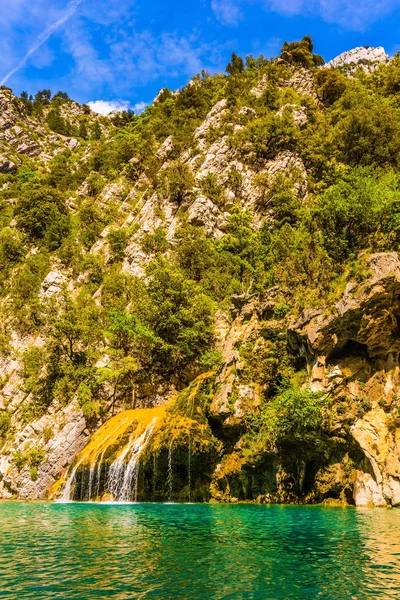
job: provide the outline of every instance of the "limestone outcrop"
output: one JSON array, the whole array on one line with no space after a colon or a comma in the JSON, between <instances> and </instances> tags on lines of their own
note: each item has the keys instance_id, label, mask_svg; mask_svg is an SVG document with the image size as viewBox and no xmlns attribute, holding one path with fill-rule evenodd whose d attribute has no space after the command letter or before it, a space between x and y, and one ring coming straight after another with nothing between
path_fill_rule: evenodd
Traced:
<instances>
[{"instance_id":1,"label":"limestone outcrop","mask_svg":"<svg viewBox=\"0 0 400 600\"><path fill-rule=\"evenodd\" d=\"M380 64L384 64L389 61L389 57L386 53L383 47L361 46L345 52L336 57L324 65L325 68L333 68L348 67L361 68L367 72L372 70Z\"/></svg>"},{"instance_id":2,"label":"limestone outcrop","mask_svg":"<svg viewBox=\"0 0 400 600\"><path fill-rule=\"evenodd\" d=\"M400 314L399 296L400 292L400 260L397 253L378 253L370 256L366 266L369 277L361 284L349 282L343 295L334 306L325 311L310 309L296 322L290 325L289 334L302 350L312 356L325 356L329 358L332 354L343 352L348 344L363 344L371 357L384 358L390 353L395 354L400 351L400 339L398 335Z\"/></svg>"},{"instance_id":3,"label":"limestone outcrop","mask_svg":"<svg viewBox=\"0 0 400 600\"><path fill-rule=\"evenodd\" d=\"M400 432L397 414L387 413L378 404L362 418L357 421L351 429L351 433L360 446L371 466L370 472L358 471L354 491L355 504L359 506L383 506L387 504L394 506L400 506Z\"/></svg>"},{"instance_id":4,"label":"limestone outcrop","mask_svg":"<svg viewBox=\"0 0 400 600\"><path fill-rule=\"evenodd\" d=\"M327 310L310 310L297 321L289 325L289 337L296 350L308 360L309 387L315 391L332 395L343 403L343 418L338 419L338 428L343 427L345 421L353 422L348 431L364 456L352 476L354 481L353 493L355 505L396 506L400 504L400 464L398 458L400 454L399 420L400 398L399 360L400 270L400 260L397 253L377 253L370 256L366 263L368 276L362 284L348 283L343 297ZM358 419L354 409L360 401L363 405L362 416Z\"/></svg>"}]
</instances>

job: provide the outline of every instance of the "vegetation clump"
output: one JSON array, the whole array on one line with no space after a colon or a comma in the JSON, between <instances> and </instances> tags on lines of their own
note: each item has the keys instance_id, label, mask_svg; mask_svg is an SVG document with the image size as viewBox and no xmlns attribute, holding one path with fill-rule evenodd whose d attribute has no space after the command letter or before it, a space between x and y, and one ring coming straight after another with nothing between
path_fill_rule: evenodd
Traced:
<instances>
[{"instance_id":1,"label":"vegetation clump","mask_svg":"<svg viewBox=\"0 0 400 600\"><path fill-rule=\"evenodd\" d=\"M24 398L14 418L8 410L0 410L0 442L8 441L19 418L25 424L75 402L92 430L114 413L163 400L177 394L167 413L171 422L155 440L153 450L157 456L168 451L168 442L184 447L190 437L194 453L212 455L212 462L225 456L227 472L238 473L249 458L249 464L279 451L308 455L319 452L328 434L329 398L313 393L294 380L304 374L305 356L294 356L287 337L287 323L307 308L326 308L330 299L343 290L350 275L358 281L365 277L365 256L373 252L398 251L400 240L400 56L366 74L359 68L348 76L339 69L325 68L308 35L299 41L285 42L277 59L233 54L224 74L199 73L181 91L162 90L154 103L139 115L129 110L104 118L73 102L66 93L41 90L33 97L24 92L13 100L25 136L25 114L37 125L31 140L39 148L25 153L7 147L16 172L0 173L0 349L6 359L19 361L20 388ZM44 453L37 447L13 457L18 469L28 466L34 480ZM232 381L223 417L212 412L212 402L226 378ZM251 327L256 319L260 325L258 338ZM246 333L235 338L239 321ZM23 339L18 350L12 344Z\"/></svg>"}]
</instances>

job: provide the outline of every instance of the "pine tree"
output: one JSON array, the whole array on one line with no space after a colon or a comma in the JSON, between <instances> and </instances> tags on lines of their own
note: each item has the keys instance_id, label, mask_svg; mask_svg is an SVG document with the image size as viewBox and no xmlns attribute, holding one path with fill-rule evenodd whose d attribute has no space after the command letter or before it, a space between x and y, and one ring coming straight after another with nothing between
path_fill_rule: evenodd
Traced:
<instances>
[{"instance_id":1,"label":"pine tree","mask_svg":"<svg viewBox=\"0 0 400 600\"><path fill-rule=\"evenodd\" d=\"M86 122L85 120L82 120L80 123L78 131L78 137L79 137L86 140L87 138L88 140L88 132Z\"/></svg>"},{"instance_id":2,"label":"pine tree","mask_svg":"<svg viewBox=\"0 0 400 600\"><path fill-rule=\"evenodd\" d=\"M97 120L94 125L92 127L92 139L98 140L101 139L102 134L102 130Z\"/></svg>"},{"instance_id":3,"label":"pine tree","mask_svg":"<svg viewBox=\"0 0 400 600\"><path fill-rule=\"evenodd\" d=\"M51 130L62 135L66 135L66 125L64 120L61 115L59 108L58 107L49 111L47 116L46 121L48 125Z\"/></svg>"},{"instance_id":4,"label":"pine tree","mask_svg":"<svg viewBox=\"0 0 400 600\"><path fill-rule=\"evenodd\" d=\"M226 71L231 75L239 74L240 73L244 72L245 68L244 66L244 62L242 58L234 53L232 53L231 60L226 67Z\"/></svg>"}]
</instances>

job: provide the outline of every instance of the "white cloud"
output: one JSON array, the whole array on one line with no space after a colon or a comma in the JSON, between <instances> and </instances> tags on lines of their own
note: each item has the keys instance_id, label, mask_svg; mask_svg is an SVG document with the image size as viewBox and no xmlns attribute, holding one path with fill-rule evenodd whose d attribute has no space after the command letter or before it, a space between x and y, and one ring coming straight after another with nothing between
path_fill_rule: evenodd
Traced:
<instances>
[{"instance_id":1,"label":"white cloud","mask_svg":"<svg viewBox=\"0 0 400 600\"><path fill-rule=\"evenodd\" d=\"M240 9L239 0L212 0L211 6L217 18L222 24L227 25L237 25L243 17L243 15Z\"/></svg>"},{"instance_id":2,"label":"white cloud","mask_svg":"<svg viewBox=\"0 0 400 600\"><path fill-rule=\"evenodd\" d=\"M89 91L95 88L108 95L111 90L125 96L132 93L136 88L163 77L171 79L185 75L189 78L203 69L213 70L221 67L221 56L217 45L206 44L194 35L179 36L175 33L166 32L156 36L149 32L126 28L119 31L109 43L106 55L100 55L95 44L85 26L85 22L74 20L73 26L67 28L63 41L65 49L73 58L75 66L71 75L78 81L81 90Z\"/></svg>"},{"instance_id":3,"label":"white cloud","mask_svg":"<svg viewBox=\"0 0 400 600\"><path fill-rule=\"evenodd\" d=\"M373 23L383 18L400 6L400 0L363 0L362 2L359 0L319 0L318 2L320 13L323 19L327 21L336 23L347 29L360 30L364 29Z\"/></svg>"},{"instance_id":4,"label":"white cloud","mask_svg":"<svg viewBox=\"0 0 400 600\"><path fill-rule=\"evenodd\" d=\"M111 113L116 111L118 112L127 110L132 109L136 114L140 114L148 105L146 102L142 101L138 102L131 107L129 101L121 100L103 101L105 100L97 100L95 101L91 101L87 103L90 106L91 110L99 114L106 116Z\"/></svg>"},{"instance_id":5,"label":"white cloud","mask_svg":"<svg viewBox=\"0 0 400 600\"><path fill-rule=\"evenodd\" d=\"M267 11L271 11L288 16L302 15L304 16L317 15L327 22L336 23L345 29L356 30L362 30L391 13L400 6L400 0L344 0L211 0L211 7L220 22L227 25L236 25L243 17L242 7L247 4L260 3Z\"/></svg>"},{"instance_id":6,"label":"white cloud","mask_svg":"<svg viewBox=\"0 0 400 600\"><path fill-rule=\"evenodd\" d=\"M58 20L54 22L41 33L30 47L20 62L1 80L0 85L4 85L8 80L11 77L17 72L24 67L27 62L32 55L63 25L71 18L76 11L78 7L82 4L83 0L71 0L67 7L67 9L64 13Z\"/></svg>"},{"instance_id":7,"label":"white cloud","mask_svg":"<svg viewBox=\"0 0 400 600\"><path fill-rule=\"evenodd\" d=\"M189 78L203 69L214 71L222 69L225 63L224 48L213 42L205 43L198 32L186 32L182 35L174 30L157 33L142 28L136 17L138 0L0 0L0 20L3 34L0 38L1 69L4 80L13 76L10 81L14 87L34 91L42 86L47 88L64 89L73 97L81 100L85 97L98 98L122 98L134 96L138 88L161 79L164 86L166 80ZM54 63L59 58L58 67L42 76L47 78L41 81L40 72L35 72L35 80L27 82L23 67L28 63L35 66L37 71ZM53 45L46 43L50 35L58 36L57 50L61 56L55 53ZM240 18L238 13L226 14L226 20ZM237 0L212 0L220 3ZM140 95L133 103L141 100ZM141 104L137 110L143 110Z\"/></svg>"},{"instance_id":8,"label":"white cloud","mask_svg":"<svg viewBox=\"0 0 400 600\"><path fill-rule=\"evenodd\" d=\"M136 111L134 112L140 114L146 108L148 104L145 102L142 101L137 103L133 106L133 110Z\"/></svg>"},{"instance_id":9,"label":"white cloud","mask_svg":"<svg viewBox=\"0 0 400 600\"><path fill-rule=\"evenodd\" d=\"M119 100L108 101L100 100L94 100L96 101L91 101L87 103L90 106L91 110L99 114L106 116L112 112L116 111L118 112L130 109L129 108L129 101Z\"/></svg>"}]
</instances>

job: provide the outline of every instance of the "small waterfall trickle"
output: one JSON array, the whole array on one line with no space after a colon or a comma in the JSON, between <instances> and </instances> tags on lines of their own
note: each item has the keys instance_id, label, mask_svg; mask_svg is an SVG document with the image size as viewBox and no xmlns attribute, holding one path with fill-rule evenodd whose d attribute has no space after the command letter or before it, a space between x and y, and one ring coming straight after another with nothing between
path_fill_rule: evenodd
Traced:
<instances>
[{"instance_id":1,"label":"small waterfall trickle","mask_svg":"<svg viewBox=\"0 0 400 600\"><path fill-rule=\"evenodd\" d=\"M100 492L102 468L104 456L106 450L104 450L101 455L100 458L96 472L96 493L95 498L99 498L100 496Z\"/></svg>"},{"instance_id":2,"label":"small waterfall trickle","mask_svg":"<svg viewBox=\"0 0 400 600\"><path fill-rule=\"evenodd\" d=\"M167 477L168 491L168 501L172 503L173 493L173 456L172 445L173 441L171 438L171 441L169 445L168 456L168 473Z\"/></svg>"},{"instance_id":3,"label":"small waterfall trickle","mask_svg":"<svg viewBox=\"0 0 400 600\"><path fill-rule=\"evenodd\" d=\"M89 499L92 497L92 490L94 479L96 472L96 470L94 466L91 466L89 473L88 495Z\"/></svg>"},{"instance_id":4,"label":"small waterfall trickle","mask_svg":"<svg viewBox=\"0 0 400 600\"><path fill-rule=\"evenodd\" d=\"M153 499L155 498L156 492L157 473L156 470L157 463L156 462L156 456L154 452L153 457L153 464L152 483L152 487Z\"/></svg>"},{"instance_id":5,"label":"small waterfall trickle","mask_svg":"<svg viewBox=\"0 0 400 600\"><path fill-rule=\"evenodd\" d=\"M65 486L63 493L60 498L61 501L66 502L70 501L71 499L72 486L75 482L75 478L77 470L80 464L80 462L79 461L75 467L74 467L72 472Z\"/></svg>"},{"instance_id":6,"label":"small waterfall trickle","mask_svg":"<svg viewBox=\"0 0 400 600\"><path fill-rule=\"evenodd\" d=\"M80 484L80 501L82 501L84 500L85 484L84 486L85 480L85 471L82 470L80 473L81 477L79 478L81 479Z\"/></svg>"},{"instance_id":7,"label":"small waterfall trickle","mask_svg":"<svg viewBox=\"0 0 400 600\"><path fill-rule=\"evenodd\" d=\"M189 504L191 501L191 441L190 434L189 432L188 439L188 498Z\"/></svg>"},{"instance_id":8,"label":"small waterfall trickle","mask_svg":"<svg viewBox=\"0 0 400 600\"><path fill-rule=\"evenodd\" d=\"M132 491L133 489L135 502L137 501L138 489L139 465L139 459L141 454L145 448L151 436L156 420L154 419L139 438L136 439L130 447L131 455L130 459L126 467L121 487L117 496L117 499L123 501L128 501L131 497Z\"/></svg>"}]
</instances>

